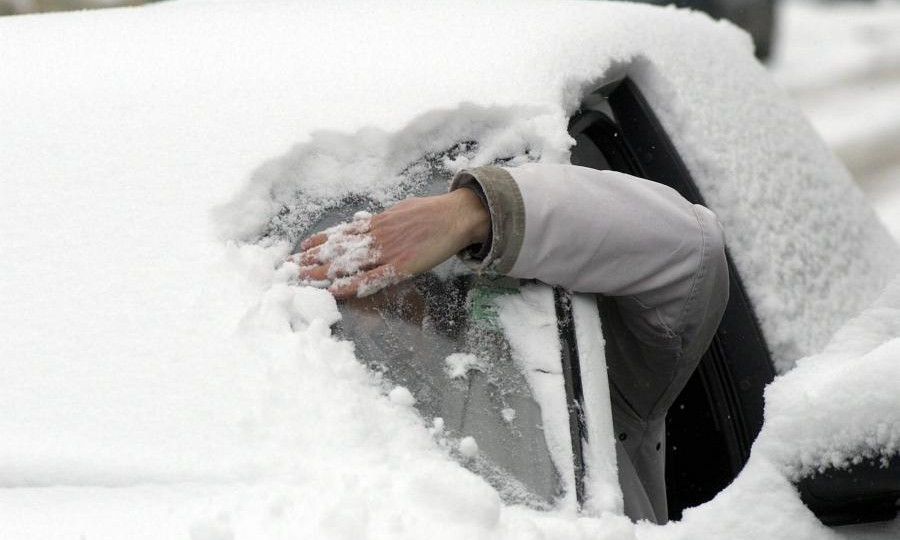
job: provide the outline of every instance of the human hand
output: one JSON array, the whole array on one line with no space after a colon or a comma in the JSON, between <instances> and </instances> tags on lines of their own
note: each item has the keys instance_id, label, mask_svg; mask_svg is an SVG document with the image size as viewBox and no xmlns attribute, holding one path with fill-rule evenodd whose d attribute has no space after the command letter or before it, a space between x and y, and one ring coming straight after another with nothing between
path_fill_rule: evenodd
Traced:
<instances>
[{"instance_id":1,"label":"human hand","mask_svg":"<svg viewBox=\"0 0 900 540\"><path fill-rule=\"evenodd\" d=\"M367 295L433 268L468 246L487 241L490 229L490 216L480 198L471 189L462 188L443 195L405 199L378 215L358 214L353 221L334 227L305 239L301 244L301 251L288 259L300 265L299 278L315 285L325 286L338 299Z\"/></svg>"}]
</instances>

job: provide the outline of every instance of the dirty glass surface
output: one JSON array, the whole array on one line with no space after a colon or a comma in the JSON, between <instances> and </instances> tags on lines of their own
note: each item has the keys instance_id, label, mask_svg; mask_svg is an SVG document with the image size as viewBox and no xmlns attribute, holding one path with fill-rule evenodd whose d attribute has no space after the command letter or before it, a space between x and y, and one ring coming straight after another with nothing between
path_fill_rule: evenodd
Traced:
<instances>
[{"instance_id":1,"label":"dirty glass surface","mask_svg":"<svg viewBox=\"0 0 900 540\"><path fill-rule=\"evenodd\" d=\"M523 375L517 366L498 319L493 299L500 295L517 294L518 280L459 274L441 275L440 269L374 296L343 303L340 307L343 317L336 330L339 335L356 343L356 356L393 385L404 386L414 395L418 411L431 424L437 417L443 420L444 435L451 442L469 436L475 438L479 451L475 457L467 457L453 449L453 454L463 464L486 478L506 501L541 508L550 506L560 493L560 482L551 461L543 433L540 410ZM461 377L452 378L446 358L455 353L468 353L477 357L477 365Z\"/></svg>"},{"instance_id":2,"label":"dirty glass surface","mask_svg":"<svg viewBox=\"0 0 900 540\"><path fill-rule=\"evenodd\" d=\"M428 425L444 424L437 441L461 464L485 478L508 504L521 504L540 509L550 508L562 494L562 482L552 462L543 431L540 409L524 376L516 362L499 320L495 298L519 293L519 280L496 276L476 275L454 258L430 272L366 298L359 298L338 303L343 319L334 326L336 335L355 344L357 357L390 386L403 386L414 395L416 408ZM326 211L305 234L320 230L349 219L359 210L379 211L378 205L363 197L353 197ZM449 176L436 171L413 192L420 195L445 192ZM477 360L463 376L453 376L446 358L457 353L474 355ZM474 437L479 451L473 456L459 451L459 441L465 437Z\"/></svg>"}]
</instances>

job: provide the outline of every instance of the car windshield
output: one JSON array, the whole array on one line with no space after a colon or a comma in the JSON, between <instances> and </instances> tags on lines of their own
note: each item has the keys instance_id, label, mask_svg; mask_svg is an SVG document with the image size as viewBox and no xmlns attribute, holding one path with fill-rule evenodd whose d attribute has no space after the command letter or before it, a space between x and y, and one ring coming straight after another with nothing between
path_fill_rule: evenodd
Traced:
<instances>
[{"instance_id":1,"label":"car windshield","mask_svg":"<svg viewBox=\"0 0 900 540\"><path fill-rule=\"evenodd\" d=\"M519 294L520 280L474 273L454 258L429 272L368 297L349 300L338 304L343 319L335 325L335 334L354 343L356 355L388 387L403 387L411 393L420 416L434 429L438 443L462 464L486 479L507 503L542 509L551 508L563 493L562 482L552 460L543 431L541 410L507 340L495 300L503 296ZM349 219L359 210L378 211L379 205L363 197L348 197L341 205L325 210L307 234ZM446 172L430 171L428 180L413 191L418 195L442 192L447 188Z\"/></svg>"}]
</instances>

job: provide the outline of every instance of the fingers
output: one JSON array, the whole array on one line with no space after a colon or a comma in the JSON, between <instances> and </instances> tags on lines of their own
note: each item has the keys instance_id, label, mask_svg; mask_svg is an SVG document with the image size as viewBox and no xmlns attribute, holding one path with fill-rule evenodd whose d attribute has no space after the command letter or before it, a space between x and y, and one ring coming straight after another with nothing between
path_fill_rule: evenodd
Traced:
<instances>
[{"instance_id":1,"label":"fingers","mask_svg":"<svg viewBox=\"0 0 900 540\"><path fill-rule=\"evenodd\" d=\"M308 284L318 286L329 286L333 280L369 270L379 263L380 251L374 244L374 240L370 234L365 233L369 227L368 221L359 220L354 222L340 225L309 238L304 244L317 244L289 257L289 261L297 264L301 267L297 276Z\"/></svg>"},{"instance_id":2,"label":"fingers","mask_svg":"<svg viewBox=\"0 0 900 540\"><path fill-rule=\"evenodd\" d=\"M318 246L300 252L287 257L287 261L294 263L302 267L304 267L316 265L322 262L319 257L319 254L321 250L321 245L316 245ZM312 240L316 237L311 237L307 240Z\"/></svg>"},{"instance_id":3,"label":"fingers","mask_svg":"<svg viewBox=\"0 0 900 540\"><path fill-rule=\"evenodd\" d=\"M376 268L351 277L337 280L327 289L338 299L343 299L368 296L382 289L400 282L409 277L397 271L392 265L383 265Z\"/></svg>"},{"instance_id":4,"label":"fingers","mask_svg":"<svg viewBox=\"0 0 900 540\"><path fill-rule=\"evenodd\" d=\"M327 241L328 236L325 232L316 234L305 239L300 243L301 250L305 251L315 247L319 246Z\"/></svg>"},{"instance_id":5,"label":"fingers","mask_svg":"<svg viewBox=\"0 0 900 540\"><path fill-rule=\"evenodd\" d=\"M298 276L301 281L308 282L327 282L330 286L331 280L329 273L331 270L331 266L330 262L325 264L312 266L307 266L301 267L298 273Z\"/></svg>"},{"instance_id":6,"label":"fingers","mask_svg":"<svg viewBox=\"0 0 900 540\"><path fill-rule=\"evenodd\" d=\"M333 261L320 264L305 266L301 266L297 275L301 281L310 282L318 282L329 281L329 285L332 280L349 276L372 269L378 264L377 258L373 255L371 258L359 259L355 259L339 258Z\"/></svg>"},{"instance_id":7,"label":"fingers","mask_svg":"<svg viewBox=\"0 0 900 540\"><path fill-rule=\"evenodd\" d=\"M324 244L333 239L338 239L344 236L364 234L370 231L370 225L371 215L362 213L358 213L354 217L354 221L343 223L325 230L325 231L315 234L304 240L300 243L301 252L315 248Z\"/></svg>"},{"instance_id":8,"label":"fingers","mask_svg":"<svg viewBox=\"0 0 900 540\"><path fill-rule=\"evenodd\" d=\"M398 214L392 209L375 216L365 213L357 213L351 222L341 224L309 237L300 243L301 251L287 259L299 265L298 277L307 285L326 287L339 299L369 295L383 288L395 284L420 271L416 265L407 269L407 257L403 247L411 243L419 252L421 241L409 232L415 229L414 225L422 220L400 220L404 226L388 225L396 222ZM397 272L397 265L401 265L406 273ZM430 213L429 207L418 214ZM393 221L384 219L390 215Z\"/></svg>"}]
</instances>

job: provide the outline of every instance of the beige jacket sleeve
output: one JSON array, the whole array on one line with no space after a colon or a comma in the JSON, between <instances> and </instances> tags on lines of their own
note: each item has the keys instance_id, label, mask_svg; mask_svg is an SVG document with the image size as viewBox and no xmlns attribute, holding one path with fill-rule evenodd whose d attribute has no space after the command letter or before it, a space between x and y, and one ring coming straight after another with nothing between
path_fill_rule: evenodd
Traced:
<instances>
[{"instance_id":1,"label":"beige jacket sleeve","mask_svg":"<svg viewBox=\"0 0 900 540\"><path fill-rule=\"evenodd\" d=\"M469 261L477 267L520 278L532 278L580 292L600 293L617 298L621 308L639 317L637 332L670 337L678 335L688 338L697 332L695 321L707 318L706 310L722 308L727 297L727 267L725 262L723 232L714 214L703 206L691 204L672 189L661 184L612 171L602 171L569 165L530 164L512 168L484 167L462 171L455 176L450 189L466 186L480 188L492 217L492 243L484 260Z\"/></svg>"}]
</instances>

